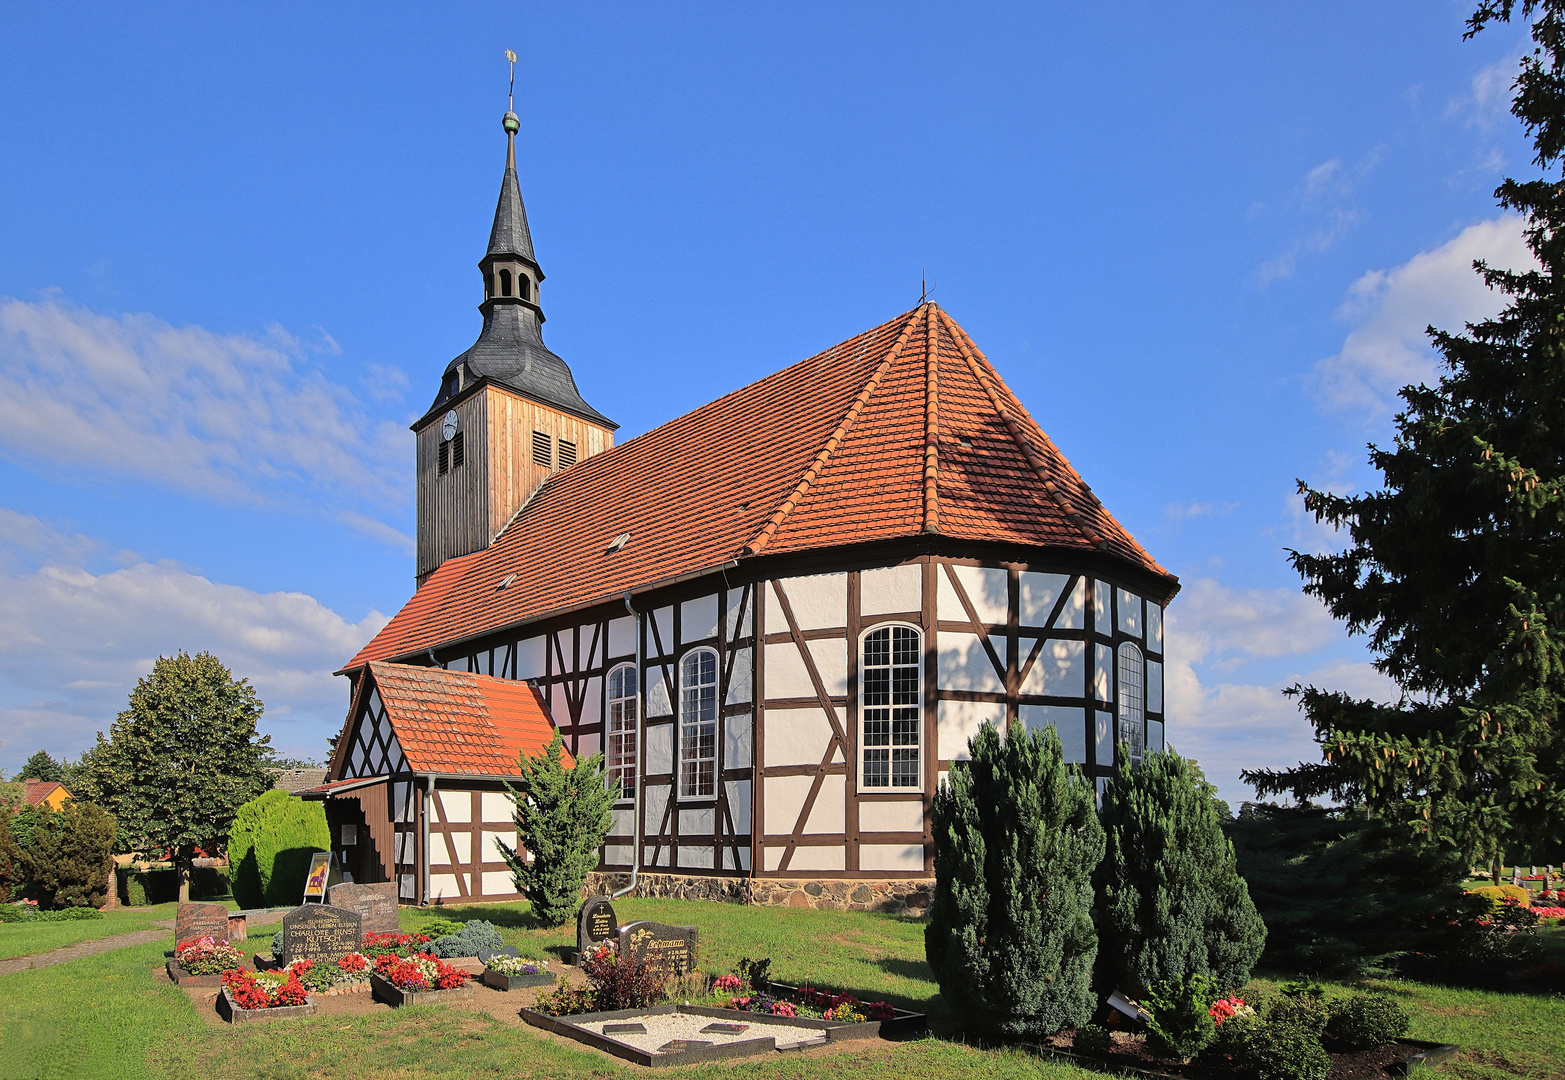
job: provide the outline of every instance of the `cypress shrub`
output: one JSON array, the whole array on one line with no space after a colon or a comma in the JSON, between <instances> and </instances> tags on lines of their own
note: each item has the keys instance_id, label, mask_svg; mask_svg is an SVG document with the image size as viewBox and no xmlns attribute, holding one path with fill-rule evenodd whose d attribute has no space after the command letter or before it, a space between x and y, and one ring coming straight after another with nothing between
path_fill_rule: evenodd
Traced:
<instances>
[{"instance_id":1,"label":"cypress shrub","mask_svg":"<svg viewBox=\"0 0 1565 1080\"><path fill-rule=\"evenodd\" d=\"M535 758L520 756L521 783L507 789L516 807L515 819L522 842L519 851L497 842L513 874L517 889L528 897L533 916L544 926L559 926L574 918L581 904L581 891L587 874L598 866L600 848L613 820L610 810L614 795L605 787L604 756L599 752L567 769L563 763L563 738L557 731L548 747ZM523 859L522 851L531 856L530 862Z\"/></svg>"},{"instance_id":2,"label":"cypress shrub","mask_svg":"<svg viewBox=\"0 0 1565 1080\"><path fill-rule=\"evenodd\" d=\"M231 827L228 848L232 894L241 908L296 905L301 901L312 854L330 849L330 834L321 803L307 802L281 789L271 789L239 807Z\"/></svg>"},{"instance_id":3,"label":"cypress shrub","mask_svg":"<svg viewBox=\"0 0 1565 1080\"><path fill-rule=\"evenodd\" d=\"M111 853L116 837L115 820L97 805L68 800L60 810L46 812L37 816L28 847L20 851L19 860L23 876L28 880L26 891L42 905L59 908L78 906L100 907L105 901L114 864Z\"/></svg>"},{"instance_id":4,"label":"cypress shrub","mask_svg":"<svg viewBox=\"0 0 1565 1080\"><path fill-rule=\"evenodd\" d=\"M5 807L0 806L0 905L9 904L13 898L13 893L19 890L22 883L19 858L10 828L11 814Z\"/></svg>"},{"instance_id":5,"label":"cypress shrub","mask_svg":"<svg viewBox=\"0 0 1565 1080\"><path fill-rule=\"evenodd\" d=\"M1090 782L1065 765L1059 738L1052 728L1029 734L1018 722L1003 740L996 729L986 726L969 742L971 761L956 764L932 803L936 885L925 937L927 957L943 996L965 1029L1003 1035L1045 1035L1089 1021L1097 1002L1089 984L1098 941L1091 917L1091 875L1103 852L1103 831L1094 812Z\"/></svg>"},{"instance_id":6,"label":"cypress shrub","mask_svg":"<svg viewBox=\"0 0 1565 1080\"><path fill-rule=\"evenodd\" d=\"M1265 944L1266 929L1237 870L1233 846L1222 831L1214 794L1190 763L1169 750L1148 754L1143 764L1132 769L1127 751L1116 754L1118 765L1104 792L1101 813L1106 836L1106 853L1096 873L1099 927L1102 938L1104 990L1118 989L1137 998L1154 985L1195 975L1211 977L1220 996L1243 987Z\"/></svg>"}]
</instances>

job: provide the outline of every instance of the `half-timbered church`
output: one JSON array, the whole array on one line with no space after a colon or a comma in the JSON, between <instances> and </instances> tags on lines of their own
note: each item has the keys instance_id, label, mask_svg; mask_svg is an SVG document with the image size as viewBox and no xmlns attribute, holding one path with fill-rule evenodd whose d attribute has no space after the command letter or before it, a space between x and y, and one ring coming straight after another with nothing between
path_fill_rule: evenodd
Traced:
<instances>
[{"instance_id":1,"label":"half-timbered church","mask_svg":"<svg viewBox=\"0 0 1565 1080\"><path fill-rule=\"evenodd\" d=\"M391 622L343 667L353 699L325 784L307 795L324 800L346 865L359 880L396 880L404 903L515 898L497 842L516 843L503 783L558 730L576 759L603 751L618 804L601 859L602 886L634 884L639 892L856 907L914 904L932 879L931 797L981 724L1055 726L1069 758L1102 783L1120 743L1135 757L1164 745L1164 608L1179 585L1106 510L955 319L928 302L616 447L616 425L581 397L567 364L543 344L542 281L515 172L516 115L506 113L507 159L492 231L481 262L483 329L473 346L446 365L430 408L417 423L417 590Z\"/></svg>"}]
</instances>

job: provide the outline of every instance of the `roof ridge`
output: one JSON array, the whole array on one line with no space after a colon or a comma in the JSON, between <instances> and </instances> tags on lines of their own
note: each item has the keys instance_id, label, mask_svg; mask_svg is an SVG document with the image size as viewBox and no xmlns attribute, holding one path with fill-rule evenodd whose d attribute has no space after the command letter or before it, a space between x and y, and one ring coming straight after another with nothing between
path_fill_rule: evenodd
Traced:
<instances>
[{"instance_id":1,"label":"roof ridge","mask_svg":"<svg viewBox=\"0 0 1565 1080\"><path fill-rule=\"evenodd\" d=\"M948 314L942 312L943 319L965 361L982 388L1013 439L1051 497L1094 547L1103 548L1106 542L1068 501L1050 474L1047 463L1028 440L974 354L978 349ZM1050 449L1057 450L1044 433L1043 437Z\"/></svg>"},{"instance_id":2,"label":"roof ridge","mask_svg":"<svg viewBox=\"0 0 1565 1080\"><path fill-rule=\"evenodd\" d=\"M754 537L739 549L739 554L749 556L759 555L792 513L844 439L891 366L899 356L912 332L919 312L916 308L908 317L900 336L862 389L792 490L775 509Z\"/></svg>"},{"instance_id":3,"label":"roof ridge","mask_svg":"<svg viewBox=\"0 0 1565 1080\"><path fill-rule=\"evenodd\" d=\"M939 432L939 403L938 380L939 361L935 312L937 308L932 302L924 305L926 319L925 370L925 439L923 473L923 498L924 502L923 531L927 533L938 533L940 526L938 488L939 458L938 454Z\"/></svg>"}]
</instances>

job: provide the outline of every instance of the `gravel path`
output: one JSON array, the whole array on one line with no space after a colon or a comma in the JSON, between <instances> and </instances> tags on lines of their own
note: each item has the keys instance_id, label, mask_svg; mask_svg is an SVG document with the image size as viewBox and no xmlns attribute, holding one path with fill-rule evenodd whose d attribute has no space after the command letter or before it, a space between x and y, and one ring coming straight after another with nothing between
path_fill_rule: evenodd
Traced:
<instances>
[{"instance_id":1,"label":"gravel path","mask_svg":"<svg viewBox=\"0 0 1565 1080\"><path fill-rule=\"evenodd\" d=\"M122 934L91 940L40 954L0 960L0 976L26 970L50 966L120 948L166 939L173 928L173 920L166 920L152 925L160 928Z\"/></svg>"}]
</instances>

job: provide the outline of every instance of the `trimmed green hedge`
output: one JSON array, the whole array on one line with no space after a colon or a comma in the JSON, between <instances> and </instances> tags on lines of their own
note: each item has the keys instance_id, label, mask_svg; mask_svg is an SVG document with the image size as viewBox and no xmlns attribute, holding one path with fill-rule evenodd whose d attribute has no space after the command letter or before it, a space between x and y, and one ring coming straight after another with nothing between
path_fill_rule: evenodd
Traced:
<instances>
[{"instance_id":1,"label":"trimmed green hedge","mask_svg":"<svg viewBox=\"0 0 1565 1080\"><path fill-rule=\"evenodd\" d=\"M272 789L238 808L231 830L228 848L234 900L244 909L299 904L313 853L330 849L330 834L321 803L305 801L283 790Z\"/></svg>"}]
</instances>

